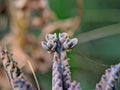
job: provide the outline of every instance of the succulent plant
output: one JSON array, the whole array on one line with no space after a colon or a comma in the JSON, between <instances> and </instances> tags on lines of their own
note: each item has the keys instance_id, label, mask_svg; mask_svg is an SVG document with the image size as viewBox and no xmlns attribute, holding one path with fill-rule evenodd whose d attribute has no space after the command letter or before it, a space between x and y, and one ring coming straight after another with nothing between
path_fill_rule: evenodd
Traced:
<instances>
[{"instance_id":1,"label":"succulent plant","mask_svg":"<svg viewBox=\"0 0 120 90\"><path fill-rule=\"evenodd\" d=\"M65 33L60 33L57 38L57 34L47 34L45 38L46 41L42 41L41 44L44 49L53 54L53 58L52 63L53 61L52 68L52 90L82 90L79 82L75 81L72 82L71 78L71 74L70 70L69 61L70 60L67 56L67 53L70 52L73 47L78 43L78 39L76 38L70 39L69 35L68 34L64 32ZM6 74L8 78L10 83L13 90L36 90L26 79L22 71L19 67L17 63L13 58L13 54L6 48L4 48L0 47L0 59L2 62L4 68L6 72ZM94 90L118 90L118 88L120 77L120 64L117 64L106 70L104 75L102 75L100 82L96 85L96 89Z\"/></svg>"},{"instance_id":2,"label":"succulent plant","mask_svg":"<svg viewBox=\"0 0 120 90\"><path fill-rule=\"evenodd\" d=\"M57 35L55 34L47 34L45 40L46 38L46 41L42 41L41 44L44 49L54 54L53 60L52 77L53 77L52 80L52 89L55 90L81 90L80 85L76 82L71 82L71 73L69 67L70 67L69 65L69 61L68 63L69 58L67 58L67 52L68 52L78 43L78 39L76 38L70 39L69 35L67 33L63 32L64 33L60 33L57 39Z\"/></svg>"},{"instance_id":3,"label":"succulent plant","mask_svg":"<svg viewBox=\"0 0 120 90\"><path fill-rule=\"evenodd\" d=\"M107 69L105 73L105 75L102 75L101 80L96 86L96 90L118 90L118 86L120 75L120 64L116 64L118 65L111 66L111 68Z\"/></svg>"},{"instance_id":4,"label":"succulent plant","mask_svg":"<svg viewBox=\"0 0 120 90\"><path fill-rule=\"evenodd\" d=\"M70 39L69 35L66 33L64 32L59 34L58 39L56 34L50 34L46 35L46 41L42 41L41 44L44 49L54 54L53 61L53 66L52 70L53 72L52 76L53 74L52 84L53 90L81 90L80 83L79 83L75 81L71 82L71 73L69 67L70 67L69 64L69 58L67 56L67 52L68 52L78 43L78 39L76 38ZM107 69L105 75L103 75L100 82L96 85L96 89L94 90L117 90L120 76L120 64L118 64L113 66L109 69Z\"/></svg>"},{"instance_id":5,"label":"succulent plant","mask_svg":"<svg viewBox=\"0 0 120 90\"><path fill-rule=\"evenodd\" d=\"M4 68L6 72L6 74L8 78L12 88L12 90L36 90L36 89L32 87L34 86L31 86L31 85L26 79L24 76L22 71L19 67L16 61L13 59L12 54L9 50L6 49L8 48L4 48L0 47L0 59L2 62Z\"/></svg>"}]
</instances>

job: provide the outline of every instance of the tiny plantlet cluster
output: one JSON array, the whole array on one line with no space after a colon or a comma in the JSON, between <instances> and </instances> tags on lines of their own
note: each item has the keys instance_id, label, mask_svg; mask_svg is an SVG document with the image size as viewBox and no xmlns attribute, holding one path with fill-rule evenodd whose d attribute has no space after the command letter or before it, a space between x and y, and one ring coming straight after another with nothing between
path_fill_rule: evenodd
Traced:
<instances>
[{"instance_id":1,"label":"tiny plantlet cluster","mask_svg":"<svg viewBox=\"0 0 120 90\"><path fill-rule=\"evenodd\" d=\"M68 34L64 32L65 33L60 33L57 37L57 34L56 33L52 34L47 34L45 37L45 41L41 41L41 44L44 49L50 53L54 54L53 55L52 66L52 90L82 90L82 89L79 82L71 80L71 74L70 70L69 61L70 60L67 56L67 53L70 52L73 47L78 43L78 39L77 38L73 38L71 39ZM12 88L12 90L36 90L26 79L22 71L19 67L17 63L13 58L13 56L11 52L6 48L0 47L0 59L2 63L7 76L10 84ZM117 64L106 70L104 75L102 75L100 82L96 85L96 89L94 90L118 90L120 74L120 64ZM40 90L40 88L37 89Z\"/></svg>"}]
</instances>

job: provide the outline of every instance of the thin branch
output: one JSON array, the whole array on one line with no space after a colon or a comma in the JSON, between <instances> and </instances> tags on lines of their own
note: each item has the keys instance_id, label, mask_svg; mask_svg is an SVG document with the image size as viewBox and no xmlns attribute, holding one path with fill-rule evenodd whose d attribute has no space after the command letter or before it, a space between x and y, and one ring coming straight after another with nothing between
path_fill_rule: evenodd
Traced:
<instances>
[{"instance_id":1,"label":"thin branch","mask_svg":"<svg viewBox=\"0 0 120 90\"><path fill-rule=\"evenodd\" d=\"M40 90L40 87L35 73L31 63L28 59L27 62L31 70L36 82L38 90Z\"/></svg>"}]
</instances>

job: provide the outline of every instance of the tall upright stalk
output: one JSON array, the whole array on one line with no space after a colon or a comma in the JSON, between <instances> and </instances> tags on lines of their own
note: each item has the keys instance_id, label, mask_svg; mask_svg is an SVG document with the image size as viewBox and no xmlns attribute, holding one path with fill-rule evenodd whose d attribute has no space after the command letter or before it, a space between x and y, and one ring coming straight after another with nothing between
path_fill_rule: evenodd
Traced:
<instances>
[{"instance_id":1,"label":"tall upright stalk","mask_svg":"<svg viewBox=\"0 0 120 90\"><path fill-rule=\"evenodd\" d=\"M47 34L45 38L46 40L47 41L42 41L41 43L43 48L47 50L49 52L54 54L53 60L52 77L52 90L81 90L81 89L78 83L76 82L77 83L72 83L71 81L71 77L70 73L69 64L68 60L69 60L67 57L67 52L68 52L78 43L78 39L76 38L70 39L68 34L66 33L60 33L57 39L57 35L55 34Z\"/></svg>"}]
</instances>

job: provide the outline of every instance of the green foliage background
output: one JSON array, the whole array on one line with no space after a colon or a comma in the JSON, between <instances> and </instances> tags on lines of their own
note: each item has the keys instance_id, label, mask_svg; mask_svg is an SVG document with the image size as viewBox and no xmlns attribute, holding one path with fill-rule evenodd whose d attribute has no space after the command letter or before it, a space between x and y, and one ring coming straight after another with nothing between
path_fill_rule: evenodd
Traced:
<instances>
[{"instance_id":1,"label":"green foliage background","mask_svg":"<svg viewBox=\"0 0 120 90\"><path fill-rule=\"evenodd\" d=\"M82 13L80 13L82 15L81 24L79 30L76 32L74 37L78 37L79 41L79 42L72 52L69 55L70 59L71 57L70 63L72 75L72 80L76 80L79 81L83 90L94 90L95 88L96 83L100 80L101 75L104 74L105 69L111 66L120 62L120 0L82 0ZM79 11L77 0L50 0L50 6L52 9L56 14L59 19L65 19L79 15ZM51 90L51 82L52 78L51 76L51 72L48 73L44 75L40 74L42 73L37 73L37 75L39 82L44 89L45 90ZM0 36L2 32L3 34L3 31L0 31Z\"/></svg>"},{"instance_id":2,"label":"green foliage background","mask_svg":"<svg viewBox=\"0 0 120 90\"><path fill-rule=\"evenodd\" d=\"M101 75L104 74L105 69L117 63L119 63L120 59L120 41L119 43L120 37L120 1L118 0L82 0L82 5L83 9L81 14L83 18L82 18L80 27L78 31L76 32L75 37L78 37L79 39L79 43L75 48L72 53L69 54L70 59L71 57L70 63L72 75L72 79L74 79L80 81L81 85L83 90L94 90L95 88L96 83L100 80ZM63 19L76 16L80 12L77 6L79 4L75 1L77 0L51 0L51 6L52 8L56 13L59 18L59 19ZM97 38L95 38L92 40L91 36L92 37L96 36L97 37L97 34L99 37ZM91 39L84 42L84 40L88 39L90 38L91 38ZM107 34L107 33L111 32L111 34ZM90 35L86 35L90 33L92 34ZM99 33L104 33L102 34ZM105 32L105 36L104 34Z\"/></svg>"}]
</instances>

